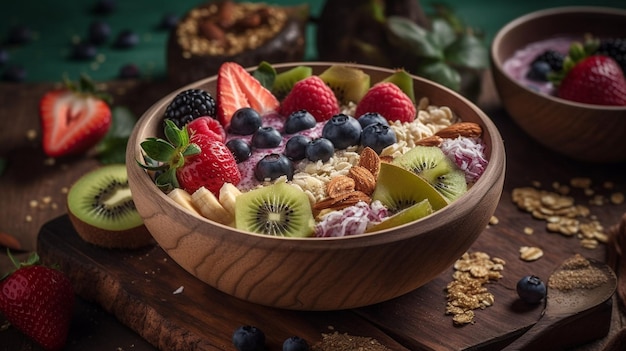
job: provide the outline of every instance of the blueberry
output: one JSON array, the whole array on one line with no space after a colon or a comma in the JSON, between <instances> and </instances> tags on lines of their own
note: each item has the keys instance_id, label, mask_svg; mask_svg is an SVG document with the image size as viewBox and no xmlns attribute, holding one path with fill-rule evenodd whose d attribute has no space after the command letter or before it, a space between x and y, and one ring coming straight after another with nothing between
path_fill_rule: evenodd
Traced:
<instances>
[{"instance_id":1,"label":"blueberry","mask_svg":"<svg viewBox=\"0 0 626 351\"><path fill-rule=\"evenodd\" d=\"M359 144L362 130L361 126L357 120L353 117L345 114L337 114L327 121L322 130L322 137L323 137L331 141L336 149L344 149L350 146L357 145Z\"/></svg>"},{"instance_id":2,"label":"blueberry","mask_svg":"<svg viewBox=\"0 0 626 351\"><path fill-rule=\"evenodd\" d=\"M387 119L383 116L380 114L376 112L367 112L362 115L357 119L362 128L365 128L367 125L375 123L380 123L387 126L389 125Z\"/></svg>"},{"instance_id":3,"label":"blueberry","mask_svg":"<svg viewBox=\"0 0 626 351\"><path fill-rule=\"evenodd\" d=\"M10 28L7 34L7 43L17 45L25 44L33 40L33 32L29 26L23 25L15 25Z\"/></svg>"},{"instance_id":4,"label":"blueberry","mask_svg":"<svg viewBox=\"0 0 626 351\"><path fill-rule=\"evenodd\" d=\"M254 133L261 127L262 123L261 117L259 113L255 110L246 106L235 111L231 119L229 128L231 133L235 134L244 135L249 135Z\"/></svg>"},{"instance_id":5,"label":"blueberry","mask_svg":"<svg viewBox=\"0 0 626 351\"><path fill-rule=\"evenodd\" d=\"M531 66L526 76L528 79L536 81L547 82L549 73L553 71L550 66L547 62L543 61L536 61L531 64Z\"/></svg>"},{"instance_id":6,"label":"blueberry","mask_svg":"<svg viewBox=\"0 0 626 351\"><path fill-rule=\"evenodd\" d=\"M7 67L6 68L2 75L2 79L5 81L12 82L21 82L25 80L27 75L27 72L25 68L19 65L11 65Z\"/></svg>"},{"instance_id":7,"label":"blueberry","mask_svg":"<svg viewBox=\"0 0 626 351\"><path fill-rule=\"evenodd\" d=\"M294 166L292 161L283 154L272 153L265 156L257 163L254 173L257 180L262 181L268 179L273 180L282 176L286 176L288 180L293 180Z\"/></svg>"},{"instance_id":8,"label":"blueberry","mask_svg":"<svg viewBox=\"0 0 626 351\"><path fill-rule=\"evenodd\" d=\"M253 148L273 148L279 146L282 140L282 135L275 128L271 127L262 127L257 129L252 136L251 141Z\"/></svg>"},{"instance_id":9,"label":"blueberry","mask_svg":"<svg viewBox=\"0 0 626 351\"><path fill-rule=\"evenodd\" d=\"M235 158L236 162L239 163L246 161L251 155L251 147L244 139L230 139L226 144L227 147L231 152Z\"/></svg>"},{"instance_id":10,"label":"blueberry","mask_svg":"<svg viewBox=\"0 0 626 351\"><path fill-rule=\"evenodd\" d=\"M85 61L94 59L97 55L98 51L95 45L89 42L78 42L72 46L72 59L81 61Z\"/></svg>"},{"instance_id":11,"label":"blueberry","mask_svg":"<svg viewBox=\"0 0 626 351\"><path fill-rule=\"evenodd\" d=\"M131 30L127 29L122 31L118 34L114 43L114 47L120 49L127 49L131 48L135 46L139 43L139 35Z\"/></svg>"},{"instance_id":12,"label":"blueberry","mask_svg":"<svg viewBox=\"0 0 626 351\"><path fill-rule=\"evenodd\" d=\"M397 142L395 133L389 126L376 122L365 127L362 132L361 137L361 145L365 147L369 147L373 149L377 154L380 154L384 148Z\"/></svg>"},{"instance_id":13,"label":"blueberry","mask_svg":"<svg viewBox=\"0 0 626 351\"><path fill-rule=\"evenodd\" d=\"M134 64L130 63L122 66L119 71L119 78L124 79L130 79L139 78L141 75L141 73L138 66Z\"/></svg>"},{"instance_id":14,"label":"blueberry","mask_svg":"<svg viewBox=\"0 0 626 351\"><path fill-rule=\"evenodd\" d=\"M312 114L305 110L299 110L290 114L287 119L285 123L284 129L285 133L289 134L293 134L303 130L309 129L315 127L317 122Z\"/></svg>"},{"instance_id":15,"label":"blueberry","mask_svg":"<svg viewBox=\"0 0 626 351\"><path fill-rule=\"evenodd\" d=\"M253 326L245 325L237 328L233 334L232 341L237 351L258 351L265 350L265 334L259 329Z\"/></svg>"},{"instance_id":16,"label":"blueberry","mask_svg":"<svg viewBox=\"0 0 626 351\"><path fill-rule=\"evenodd\" d=\"M160 22L158 28L164 30L170 30L174 28L175 28L179 21L179 17L177 14L171 13L167 13L162 16L162 17Z\"/></svg>"},{"instance_id":17,"label":"blueberry","mask_svg":"<svg viewBox=\"0 0 626 351\"><path fill-rule=\"evenodd\" d=\"M307 146L311 141L309 137L302 135L295 135L288 140L285 145L284 154L289 158L294 161L298 161L303 159L307 156L305 151Z\"/></svg>"},{"instance_id":18,"label":"blueberry","mask_svg":"<svg viewBox=\"0 0 626 351\"><path fill-rule=\"evenodd\" d=\"M333 156L334 152L334 147L333 143L329 140L325 138L318 138L311 141L307 146L305 150L306 158L309 160L314 162L319 161L325 162L329 160Z\"/></svg>"},{"instance_id":19,"label":"blueberry","mask_svg":"<svg viewBox=\"0 0 626 351\"><path fill-rule=\"evenodd\" d=\"M91 23L88 30L88 37L90 42L96 45L100 45L107 41L111 34L111 29L109 25L105 21L96 20Z\"/></svg>"},{"instance_id":20,"label":"blueberry","mask_svg":"<svg viewBox=\"0 0 626 351\"><path fill-rule=\"evenodd\" d=\"M2 47L0 47L0 65L4 65L5 63L9 61L10 56L8 50Z\"/></svg>"},{"instance_id":21,"label":"blueberry","mask_svg":"<svg viewBox=\"0 0 626 351\"><path fill-rule=\"evenodd\" d=\"M309 345L306 340L300 337L296 336L294 336L287 338L283 343L282 351L309 351L310 349Z\"/></svg>"},{"instance_id":22,"label":"blueberry","mask_svg":"<svg viewBox=\"0 0 626 351\"><path fill-rule=\"evenodd\" d=\"M528 303L533 304L537 304L541 302L546 296L547 292L547 288L545 284L539 277L533 275L529 275L520 279L517 284L516 289L519 296L522 300Z\"/></svg>"}]
</instances>

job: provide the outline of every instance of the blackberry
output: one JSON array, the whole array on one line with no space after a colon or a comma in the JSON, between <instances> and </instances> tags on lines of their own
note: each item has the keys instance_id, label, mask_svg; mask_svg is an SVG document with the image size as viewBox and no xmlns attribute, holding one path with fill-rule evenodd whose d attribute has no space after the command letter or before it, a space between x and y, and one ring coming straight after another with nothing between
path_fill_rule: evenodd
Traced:
<instances>
[{"instance_id":1,"label":"blackberry","mask_svg":"<svg viewBox=\"0 0 626 351\"><path fill-rule=\"evenodd\" d=\"M198 117L205 116L216 118L216 101L209 93L201 89L188 89L178 94L167 107L163 118L172 120L177 126L181 128L188 123Z\"/></svg>"},{"instance_id":2,"label":"blackberry","mask_svg":"<svg viewBox=\"0 0 626 351\"><path fill-rule=\"evenodd\" d=\"M559 52L552 50L546 50L534 58L530 65L530 69L526 77L533 80L544 81L548 81L548 74L551 72L557 72L561 71L563 66L563 62L565 55Z\"/></svg>"},{"instance_id":3,"label":"blackberry","mask_svg":"<svg viewBox=\"0 0 626 351\"><path fill-rule=\"evenodd\" d=\"M597 51L600 54L606 55L614 59L619 65L624 73L626 74L626 38L608 38L610 39L605 39L600 42L600 45Z\"/></svg>"}]
</instances>

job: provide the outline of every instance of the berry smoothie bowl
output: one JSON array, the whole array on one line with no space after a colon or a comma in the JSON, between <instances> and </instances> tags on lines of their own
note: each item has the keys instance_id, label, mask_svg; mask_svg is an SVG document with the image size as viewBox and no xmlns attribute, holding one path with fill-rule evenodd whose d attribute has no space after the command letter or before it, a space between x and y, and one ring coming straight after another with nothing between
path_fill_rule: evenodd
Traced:
<instances>
[{"instance_id":1,"label":"berry smoothie bowl","mask_svg":"<svg viewBox=\"0 0 626 351\"><path fill-rule=\"evenodd\" d=\"M626 27L622 26L626 18L626 9L581 6L553 8L530 13L513 20L502 28L494 38L491 48L491 62L494 81L504 107L520 128L539 143L551 150L574 160L595 163L613 163L626 161L626 145L623 141L626 136L626 76L624 72L626 45Z\"/></svg>"},{"instance_id":2,"label":"berry smoothie bowl","mask_svg":"<svg viewBox=\"0 0 626 351\"><path fill-rule=\"evenodd\" d=\"M185 270L212 287L244 300L274 307L298 310L335 310L369 305L397 297L424 285L446 269L467 250L485 228L500 199L504 180L505 152L499 132L489 118L466 98L440 85L403 72L369 66L318 62L304 62L272 65L265 63L246 69L235 64L225 64L218 75L198 81L169 94L146 111L134 129L126 151L129 182L137 210L160 247ZM180 160L155 152L161 149L178 150L189 165L190 156L204 161L196 170L181 170ZM186 122L184 111L169 107L183 100L200 100L196 107L202 115ZM197 156L207 149L215 150L208 155ZM388 116L382 121L372 111ZM204 97L187 99L196 92ZM265 86L268 76L274 84Z\"/></svg>"}]
</instances>

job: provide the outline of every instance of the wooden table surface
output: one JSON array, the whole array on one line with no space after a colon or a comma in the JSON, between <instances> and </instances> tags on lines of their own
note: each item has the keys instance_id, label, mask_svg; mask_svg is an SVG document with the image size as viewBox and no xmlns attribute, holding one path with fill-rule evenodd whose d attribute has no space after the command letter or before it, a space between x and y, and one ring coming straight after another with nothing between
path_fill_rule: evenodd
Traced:
<instances>
[{"instance_id":1,"label":"wooden table surface","mask_svg":"<svg viewBox=\"0 0 626 351\"><path fill-rule=\"evenodd\" d=\"M600 193L602 182L609 181L615 185L614 191L626 192L626 164L600 165L572 161L548 151L522 133L511 121L500 104L489 76L487 76L483 95L478 104L494 121L502 134L507 152L507 169L504 192L495 214L500 223L487 228L473 249L491 248L493 256L499 256L508 261L504 279L494 284L504 290L511 288L524 272L546 276L564 259L577 252L592 258L605 260L605 245L592 250L582 248L575 238L567 238L546 232L544 223L517 209L511 201L511 190L529 185L538 180L547 191L555 181L565 185L572 177L590 177ZM41 150L40 141L41 136L38 118L38 99L52 84L0 84L0 156L9 162L0 179L0 239L6 233L17 239L17 244L23 251L17 256L22 257L37 247L37 236L42 225L65 214L65 191L81 174L99 165L93 157L79 157L68 159L48 160ZM78 298L68 343L67 350L155 350L153 346L96 303ZM115 94L115 104L129 106L138 116L161 96L174 88L163 82L126 82L107 82L108 89ZM359 310L357 314L365 319L376 318L382 321L380 326L371 326L372 335L384 340L393 338L393 331L403 332L411 318L409 311L402 311L399 298L396 316L375 316L379 311L376 307ZM0 315L0 351L40 350L31 341L6 323L4 317ZM624 315L620 312L618 303L614 303L610 331L606 338L580 346L576 350L602 350L610 338L625 325ZM617 223L626 210L626 204L616 205L591 206L592 211L606 228ZM545 256L532 263L520 262L516 250L519 246L503 245L512 242L544 247ZM487 309L478 312L486 319L497 320L498 316L489 313L498 309ZM0 256L0 269L5 270L9 264L4 248ZM481 322L463 328L463 332L471 332L473 328L481 328ZM588 197L579 193L576 200L588 202ZM533 228L534 235L523 234L524 228ZM222 330L223 334L230 335L233 330ZM28 137L34 133L36 138ZM392 303L386 307L394 308Z\"/></svg>"}]
</instances>

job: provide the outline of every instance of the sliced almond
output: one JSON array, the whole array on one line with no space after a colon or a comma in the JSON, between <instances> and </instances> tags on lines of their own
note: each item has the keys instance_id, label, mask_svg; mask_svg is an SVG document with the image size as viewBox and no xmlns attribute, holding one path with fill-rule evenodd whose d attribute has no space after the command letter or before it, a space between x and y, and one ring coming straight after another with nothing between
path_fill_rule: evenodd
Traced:
<instances>
[{"instance_id":1,"label":"sliced almond","mask_svg":"<svg viewBox=\"0 0 626 351\"><path fill-rule=\"evenodd\" d=\"M425 146L440 146L443 141L443 138L437 135L431 135L433 136L426 137L419 140L415 143L416 145Z\"/></svg>"},{"instance_id":2,"label":"sliced almond","mask_svg":"<svg viewBox=\"0 0 626 351\"><path fill-rule=\"evenodd\" d=\"M473 138L474 137L480 137L482 133L482 129L480 125L476 123L472 122L459 122L451 125L437 132L435 135L445 139L450 138L454 139L460 136Z\"/></svg>"}]
</instances>

